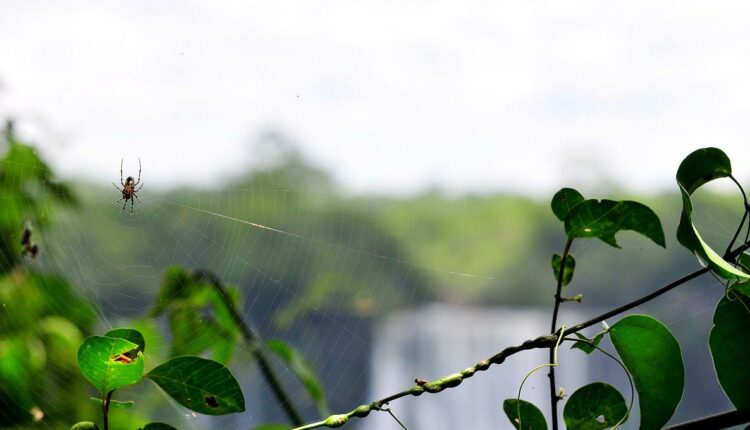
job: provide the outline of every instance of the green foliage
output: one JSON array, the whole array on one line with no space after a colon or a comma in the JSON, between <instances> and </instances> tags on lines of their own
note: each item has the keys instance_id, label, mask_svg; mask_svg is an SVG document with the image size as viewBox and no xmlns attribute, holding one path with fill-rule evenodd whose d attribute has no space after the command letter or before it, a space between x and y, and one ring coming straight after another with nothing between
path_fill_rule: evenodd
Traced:
<instances>
[{"instance_id":1,"label":"green foliage","mask_svg":"<svg viewBox=\"0 0 750 430\"><path fill-rule=\"evenodd\" d=\"M716 148L703 148L692 153L681 163L676 176L683 202L683 206L680 221L677 232L678 241L693 253L717 275L727 280L738 281L750 279L750 275L735 267L726 261L703 240L694 224L692 219L693 211L693 205L690 197L693 192L706 183L718 178L731 177L731 165L728 157L720 150Z\"/></svg>"},{"instance_id":2,"label":"green foliage","mask_svg":"<svg viewBox=\"0 0 750 430\"><path fill-rule=\"evenodd\" d=\"M267 347L286 364L302 383L315 404L321 416L326 416L330 414L326 401L323 388L312 368L302 355L291 346L280 340L275 339L267 341Z\"/></svg>"},{"instance_id":3,"label":"green foliage","mask_svg":"<svg viewBox=\"0 0 750 430\"><path fill-rule=\"evenodd\" d=\"M620 422L626 415L628 411L624 398L615 388L608 384L600 382L596 382L580 388L573 393L566 403L563 414L567 430L600 430L609 428Z\"/></svg>"},{"instance_id":4,"label":"green foliage","mask_svg":"<svg viewBox=\"0 0 750 430\"><path fill-rule=\"evenodd\" d=\"M569 239L595 237L614 247L619 247L615 238L616 233L623 230L632 230L645 236L662 247L666 246L663 230L658 216L648 207L640 203L632 201L620 201L588 199L571 208L564 221L566 233Z\"/></svg>"},{"instance_id":5,"label":"green foliage","mask_svg":"<svg viewBox=\"0 0 750 430\"><path fill-rule=\"evenodd\" d=\"M572 281L576 264L575 259L572 255L568 254L565 259L565 267L562 273L562 286L566 286ZM556 280L560 282L560 272L562 261L562 256L558 254L554 254L551 263L554 275Z\"/></svg>"},{"instance_id":6,"label":"green foliage","mask_svg":"<svg viewBox=\"0 0 750 430\"><path fill-rule=\"evenodd\" d=\"M551 204L552 211L559 220L564 222L570 210L585 200L583 196L576 190L571 188L561 188L553 197Z\"/></svg>"},{"instance_id":7,"label":"green foliage","mask_svg":"<svg viewBox=\"0 0 750 430\"><path fill-rule=\"evenodd\" d=\"M660 429L667 422L674 412L682 397L685 381L683 360L679 344L667 328L654 318L643 315L631 315L620 320L609 329L609 336L623 363L631 375L639 396L639 404L641 417L640 430Z\"/></svg>"},{"instance_id":8,"label":"green foliage","mask_svg":"<svg viewBox=\"0 0 750 430\"><path fill-rule=\"evenodd\" d=\"M82 373L87 380L104 395L113 390L137 383L143 375L144 363L142 356L138 351L139 345L124 339L99 336L91 336L84 341L78 352L78 362Z\"/></svg>"},{"instance_id":9,"label":"green foliage","mask_svg":"<svg viewBox=\"0 0 750 430\"><path fill-rule=\"evenodd\" d=\"M71 430L99 430L99 428L95 423L87 421L83 422L81 422L77 423L71 427Z\"/></svg>"},{"instance_id":10,"label":"green foliage","mask_svg":"<svg viewBox=\"0 0 750 430\"><path fill-rule=\"evenodd\" d=\"M536 406L529 402L523 400L513 399L506 399L503 403L503 409L506 415L516 430L547 430L547 423L541 411ZM520 409L520 417L519 414L519 407Z\"/></svg>"},{"instance_id":11,"label":"green foliage","mask_svg":"<svg viewBox=\"0 0 750 430\"><path fill-rule=\"evenodd\" d=\"M229 370L220 363L198 357L177 357L154 368L146 376L158 385L168 394L188 409L208 415L222 415L245 411L245 400L239 385Z\"/></svg>"},{"instance_id":12,"label":"green foliage","mask_svg":"<svg viewBox=\"0 0 750 430\"><path fill-rule=\"evenodd\" d=\"M748 342L748 333L750 333L750 298L744 295L738 295L732 299L725 297L720 301L716 308L713 319L714 325L710 334L709 343L716 373L720 384L734 406L739 410L750 410L750 368L747 364L750 356L750 342Z\"/></svg>"},{"instance_id":13,"label":"green foliage","mask_svg":"<svg viewBox=\"0 0 750 430\"><path fill-rule=\"evenodd\" d=\"M143 427L138 429L139 430L177 430L177 429L167 424L159 422L152 422L154 423L150 423Z\"/></svg>"},{"instance_id":14,"label":"green foliage","mask_svg":"<svg viewBox=\"0 0 750 430\"><path fill-rule=\"evenodd\" d=\"M595 351L597 347L603 338L604 333L597 334L594 338L590 339L584 336L579 333L573 333L579 339L581 339L581 341L574 342L570 349L579 349L586 353L586 354L590 354Z\"/></svg>"}]
</instances>

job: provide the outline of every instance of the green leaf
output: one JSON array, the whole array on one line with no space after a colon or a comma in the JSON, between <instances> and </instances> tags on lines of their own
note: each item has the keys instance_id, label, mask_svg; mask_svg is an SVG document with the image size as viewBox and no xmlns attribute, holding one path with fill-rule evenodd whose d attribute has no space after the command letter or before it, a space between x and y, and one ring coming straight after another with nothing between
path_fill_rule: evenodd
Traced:
<instances>
[{"instance_id":1,"label":"green leaf","mask_svg":"<svg viewBox=\"0 0 750 430\"><path fill-rule=\"evenodd\" d=\"M80 369L85 378L103 394L115 389L134 384L141 379L144 367L143 356L137 353L138 345L124 339L99 336L92 336L84 340L78 351L78 361ZM126 355L129 359L123 359L120 355Z\"/></svg>"},{"instance_id":2,"label":"green leaf","mask_svg":"<svg viewBox=\"0 0 750 430\"><path fill-rule=\"evenodd\" d=\"M729 177L732 172L730 159L721 149L708 147L696 150L690 154L683 160L678 169L676 177L679 184L691 195L698 188L706 183L719 178Z\"/></svg>"},{"instance_id":3,"label":"green leaf","mask_svg":"<svg viewBox=\"0 0 750 430\"><path fill-rule=\"evenodd\" d=\"M263 424L253 428L253 430L289 430L290 426L289 425L277 424Z\"/></svg>"},{"instance_id":4,"label":"green leaf","mask_svg":"<svg viewBox=\"0 0 750 430\"><path fill-rule=\"evenodd\" d=\"M210 415L222 415L245 411L245 400L238 382L227 368L218 362L197 357L186 356L174 358L156 367L146 375L172 397L185 407L199 413Z\"/></svg>"},{"instance_id":5,"label":"green leaf","mask_svg":"<svg viewBox=\"0 0 750 430\"><path fill-rule=\"evenodd\" d=\"M110 400L109 407L116 409L129 409L134 405L134 401L126 401ZM101 407L104 401L100 398L92 397L89 399L94 403Z\"/></svg>"},{"instance_id":6,"label":"green leaf","mask_svg":"<svg viewBox=\"0 0 750 430\"><path fill-rule=\"evenodd\" d=\"M750 271L750 256L747 252L743 252L738 258L737 262L739 266L740 266L747 271Z\"/></svg>"},{"instance_id":7,"label":"green leaf","mask_svg":"<svg viewBox=\"0 0 750 430\"><path fill-rule=\"evenodd\" d=\"M503 409L506 415L514 427L518 430L547 430L547 424L543 414L536 406L529 402L523 400L519 400L515 399L506 399L503 403ZM518 413L519 407L520 402L520 420Z\"/></svg>"},{"instance_id":8,"label":"green leaf","mask_svg":"<svg viewBox=\"0 0 750 430\"><path fill-rule=\"evenodd\" d=\"M551 204L551 208L554 214L560 221L564 221L569 211L578 204L584 201L584 197L576 190L571 188L561 188L553 197Z\"/></svg>"},{"instance_id":9,"label":"green leaf","mask_svg":"<svg viewBox=\"0 0 750 430\"><path fill-rule=\"evenodd\" d=\"M579 349L586 353L586 354L590 354L596 350L596 346L598 346L601 341L603 337L604 333L600 333L596 335L593 339L589 339L586 337L576 332L573 334L581 340L574 343L571 347L571 349Z\"/></svg>"},{"instance_id":10,"label":"green leaf","mask_svg":"<svg viewBox=\"0 0 750 430\"><path fill-rule=\"evenodd\" d=\"M570 254L566 256L565 263L565 267L563 271L562 278L562 286L568 285L572 280L574 273L576 263L574 256ZM559 283L560 268L562 257L558 254L554 254L552 258L552 267L555 278Z\"/></svg>"},{"instance_id":11,"label":"green leaf","mask_svg":"<svg viewBox=\"0 0 750 430\"><path fill-rule=\"evenodd\" d=\"M99 428L96 424L92 422L87 421L85 422L81 422L77 423L71 427L71 430L99 430Z\"/></svg>"},{"instance_id":12,"label":"green leaf","mask_svg":"<svg viewBox=\"0 0 750 430\"><path fill-rule=\"evenodd\" d=\"M710 334L709 343L716 372L720 385L734 406L739 410L750 410L750 368L747 364L748 357L750 357L750 342L748 342L748 333L750 333L750 298L742 295L738 295L733 301L724 296L717 306L713 319L713 327Z\"/></svg>"},{"instance_id":13,"label":"green leaf","mask_svg":"<svg viewBox=\"0 0 750 430\"><path fill-rule=\"evenodd\" d=\"M579 238L597 237L606 243L614 247L619 247L615 239L615 233L624 230L631 230L642 234L664 248L666 244L663 231L659 217L648 207L635 201L619 201L590 199L582 202L572 208L565 218L565 231L570 239Z\"/></svg>"},{"instance_id":14,"label":"green leaf","mask_svg":"<svg viewBox=\"0 0 750 430\"><path fill-rule=\"evenodd\" d=\"M563 417L568 430L602 430L613 426L626 416L628 409L622 394L608 383L596 382L580 388L573 393L566 403L563 413Z\"/></svg>"},{"instance_id":15,"label":"green leaf","mask_svg":"<svg viewBox=\"0 0 750 430\"><path fill-rule=\"evenodd\" d=\"M679 344L667 328L654 318L643 315L631 315L617 322L608 331L612 342L626 368L632 376L638 394L641 418L640 430L660 429L670 419L681 399L685 382L683 361Z\"/></svg>"},{"instance_id":16,"label":"green leaf","mask_svg":"<svg viewBox=\"0 0 750 430\"><path fill-rule=\"evenodd\" d=\"M326 416L330 414L327 405L323 388L311 367L301 354L289 345L280 340L271 340L267 342L267 347L286 363L292 371L303 384L316 406L322 416Z\"/></svg>"},{"instance_id":17,"label":"green leaf","mask_svg":"<svg viewBox=\"0 0 750 430\"><path fill-rule=\"evenodd\" d=\"M111 330L105 334L106 337L119 338L127 340L137 345L138 345L137 352L141 352L141 353L145 351L145 340L142 334L138 331L134 329L124 328L120 328Z\"/></svg>"},{"instance_id":18,"label":"green leaf","mask_svg":"<svg viewBox=\"0 0 750 430\"><path fill-rule=\"evenodd\" d=\"M676 177L682 198L683 206L680 221L677 232L677 239L682 245L695 254L697 258L717 275L725 279L733 281L740 281L750 279L750 275L736 268L726 261L703 240L692 221L693 206L690 198L693 192L706 183L716 179L731 176L731 162L724 152L717 148L704 148L695 151L685 158L678 169Z\"/></svg>"},{"instance_id":19,"label":"green leaf","mask_svg":"<svg viewBox=\"0 0 750 430\"><path fill-rule=\"evenodd\" d=\"M164 423L158 422L152 422L154 423L149 423L145 426L138 429L139 430L177 430L176 428L170 425Z\"/></svg>"}]
</instances>

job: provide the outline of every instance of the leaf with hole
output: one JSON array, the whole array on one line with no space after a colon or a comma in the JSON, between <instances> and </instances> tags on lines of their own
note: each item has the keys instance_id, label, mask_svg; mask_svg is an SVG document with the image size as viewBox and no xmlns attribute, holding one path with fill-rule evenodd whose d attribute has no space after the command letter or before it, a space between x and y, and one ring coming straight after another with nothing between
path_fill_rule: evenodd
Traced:
<instances>
[{"instance_id":1,"label":"leaf with hole","mask_svg":"<svg viewBox=\"0 0 750 430\"><path fill-rule=\"evenodd\" d=\"M245 401L240 386L230 371L220 363L202 358L186 356L174 358L158 366L149 372L146 376L157 384L168 394L185 407L193 411L209 415L222 415L245 411Z\"/></svg>"},{"instance_id":2,"label":"leaf with hole","mask_svg":"<svg viewBox=\"0 0 750 430\"><path fill-rule=\"evenodd\" d=\"M514 399L506 399L503 403L503 409L506 415L514 427L518 430L547 430L547 424L543 414L534 404L526 401L513 398ZM519 406L520 408L520 419L519 416Z\"/></svg>"},{"instance_id":3,"label":"leaf with hole","mask_svg":"<svg viewBox=\"0 0 750 430\"><path fill-rule=\"evenodd\" d=\"M724 279L732 281L741 281L750 279L750 275L735 267L723 258L706 243L700 235L692 220L693 210L691 195L701 186L715 179L731 176L731 162L724 152L717 148L704 148L693 152L685 158L679 167L676 176L682 199L683 206L677 232L677 238L680 243L694 254L699 260L716 274Z\"/></svg>"},{"instance_id":4,"label":"leaf with hole","mask_svg":"<svg viewBox=\"0 0 750 430\"><path fill-rule=\"evenodd\" d=\"M142 334L138 331L134 329L126 328L119 328L108 331L104 336L112 338L121 338L129 341L137 345L138 345L137 352L143 353L145 350L145 340Z\"/></svg>"},{"instance_id":5,"label":"leaf with hole","mask_svg":"<svg viewBox=\"0 0 750 430\"><path fill-rule=\"evenodd\" d=\"M620 320L609 329L610 338L623 363L631 375L638 394L641 418L640 430L660 429L670 419L682 397L685 381L684 365L679 344L666 327L657 320L649 316L641 315L631 315Z\"/></svg>"},{"instance_id":6,"label":"leaf with hole","mask_svg":"<svg viewBox=\"0 0 750 430\"><path fill-rule=\"evenodd\" d=\"M626 416L628 409L621 393L609 384L596 382L580 388L573 393L566 403L563 413L563 417L568 430L602 430L613 426Z\"/></svg>"},{"instance_id":7,"label":"leaf with hole","mask_svg":"<svg viewBox=\"0 0 750 430\"><path fill-rule=\"evenodd\" d=\"M561 188L553 197L551 204L551 208L553 213L560 221L564 221L569 211L578 204L584 201L584 197L576 190L571 188Z\"/></svg>"},{"instance_id":8,"label":"leaf with hole","mask_svg":"<svg viewBox=\"0 0 750 430\"><path fill-rule=\"evenodd\" d=\"M657 215L647 206L634 201L619 201L590 199L582 202L572 208L565 218L565 229L568 239L596 237L614 247L619 247L615 238L615 234L624 230L631 230L641 234L650 239L660 246L665 247L665 240L661 223Z\"/></svg>"},{"instance_id":9,"label":"leaf with hole","mask_svg":"<svg viewBox=\"0 0 750 430\"><path fill-rule=\"evenodd\" d=\"M103 394L112 390L137 383L141 379L144 369L143 355L137 353L138 345L122 338L113 338L101 336L92 336L84 340L78 351L78 361L80 370L86 379Z\"/></svg>"},{"instance_id":10,"label":"leaf with hole","mask_svg":"<svg viewBox=\"0 0 750 430\"><path fill-rule=\"evenodd\" d=\"M709 343L715 369L720 385L734 406L739 410L750 410L750 368L747 364L748 357L750 357L750 342L748 342L748 333L750 333L750 298L743 295L738 295L732 300L726 297L722 298L716 308L713 319L713 326L710 334Z\"/></svg>"},{"instance_id":11,"label":"leaf with hole","mask_svg":"<svg viewBox=\"0 0 750 430\"><path fill-rule=\"evenodd\" d=\"M572 281L574 273L576 262L574 256L569 254L565 259L565 266L563 270L562 277L562 287L566 286ZM554 254L551 263L554 275L556 280L560 283L560 272L562 260L562 256L558 254Z\"/></svg>"},{"instance_id":12,"label":"leaf with hole","mask_svg":"<svg viewBox=\"0 0 750 430\"><path fill-rule=\"evenodd\" d=\"M268 348L282 360L292 371L303 384L316 406L322 416L326 416L330 414L328 409L324 392L322 386L311 367L307 362L302 355L297 352L293 347L280 340L271 340L267 342Z\"/></svg>"}]
</instances>

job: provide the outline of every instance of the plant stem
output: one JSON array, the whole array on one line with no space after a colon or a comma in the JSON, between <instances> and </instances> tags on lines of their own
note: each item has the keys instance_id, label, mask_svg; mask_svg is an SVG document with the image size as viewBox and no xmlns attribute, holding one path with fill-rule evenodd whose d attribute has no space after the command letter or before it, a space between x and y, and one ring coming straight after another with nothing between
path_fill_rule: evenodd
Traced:
<instances>
[{"instance_id":1,"label":"plant stem","mask_svg":"<svg viewBox=\"0 0 750 430\"><path fill-rule=\"evenodd\" d=\"M110 390L105 396L102 400L103 423L104 430L109 430L108 410L110 404L111 398L115 390Z\"/></svg>"},{"instance_id":2,"label":"plant stem","mask_svg":"<svg viewBox=\"0 0 750 430\"><path fill-rule=\"evenodd\" d=\"M663 430L691 430L714 429L722 429L750 422L750 410L739 411L734 410L704 417L667 427Z\"/></svg>"},{"instance_id":3,"label":"plant stem","mask_svg":"<svg viewBox=\"0 0 750 430\"><path fill-rule=\"evenodd\" d=\"M550 334L554 336L557 331L557 321L560 304L564 301L561 296L561 292L563 284L563 278L566 261L574 238L568 238L565 245L561 259L559 272L557 278L557 282L554 307L552 317ZM555 370L555 366L550 366L548 375L550 383L550 398L551 404L552 430L558 430L558 420L557 405L560 399L556 391ZM549 363L556 363L555 359L556 351L556 347L550 347L549 354Z\"/></svg>"},{"instance_id":4,"label":"plant stem","mask_svg":"<svg viewBox=\"0 0 750 430\"><path fill-rule=\"evenodd\" d=\"M195 270L194 275L197 279L205 281L212 287L221 299L223 304L231 315L233 321L239 330L245 342L249 347L254 357L257 361L262 374L269 385L278 402L284 410L293 425L299 426L305 423L281 384L278 378L274 372L264 351L263 346L258 335L253 331L245 321L229 297L222 283L218 277L209 271L203 270Z\"/></svg>"}]
</instances>

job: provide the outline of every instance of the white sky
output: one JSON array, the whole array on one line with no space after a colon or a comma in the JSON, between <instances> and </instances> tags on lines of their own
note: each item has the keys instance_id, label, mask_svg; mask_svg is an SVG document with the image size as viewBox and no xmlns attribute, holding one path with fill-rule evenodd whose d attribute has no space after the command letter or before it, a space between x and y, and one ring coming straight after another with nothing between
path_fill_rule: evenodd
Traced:
<instances>
[{"instance_id":1,"label":"white sky","mask_svg":"<svg viewBox=\"0 0 750 430\"><path fill-rule=\"evenodd\" d=\"M610 179L639 190L673 187L675 169L684 155L701 146L719 146L731 156L739 178L750 179L750 3L673 1L650 2L553 2L342 0L318 1L116 1L72 2L5 0L0 17L0 113L19 117L23 130L40 144L44 153L65 176L79 175L107 182L117 178L120 158L126 157L126 176L142 157L145 182L157 186L213 181L235 173L252 162L252 142L261 130L274 126L290 135L316 163L328 169L350 191L410 192L437 184L456 191L512 190L547 194L564 185L585 189L593 181Z\"/></svg>"}]
</instances>

